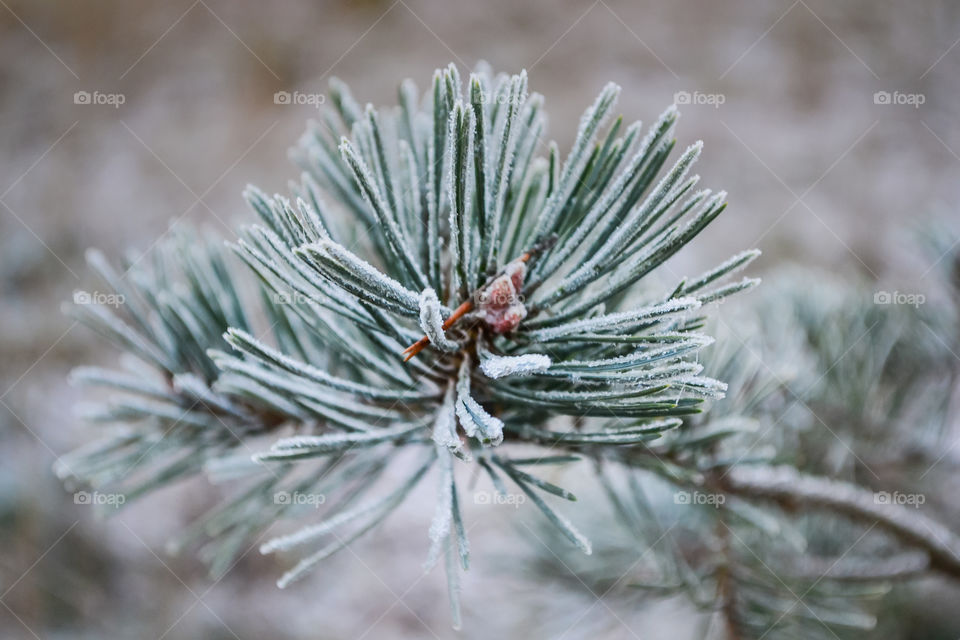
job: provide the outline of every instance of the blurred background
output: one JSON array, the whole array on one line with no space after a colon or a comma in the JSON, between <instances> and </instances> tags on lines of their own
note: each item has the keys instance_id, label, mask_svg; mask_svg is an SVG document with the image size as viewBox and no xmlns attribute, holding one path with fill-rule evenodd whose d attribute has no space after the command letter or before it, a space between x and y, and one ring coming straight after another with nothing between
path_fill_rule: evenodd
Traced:
<instances>
[{"instance_id":1,"label":"blurred background","mask_svg":"<svg viewBox=\"0 0 960 640\"><path fill-rule=\"evenodd\" d=\"M552 137L567 151L580 114L608 79L624 87L618 111L649 123L672 101L681 105L680 143L706 142L698 170L707 186L729 191L729 209L676 265L690 275L748 246L764 249L760 273L793 261L876 282L879 290L921 291L932 264L914 258L903 238L924 215L950 216L960 199L960 44L960 4L946 0L721 2L376 0L262 3L245 0L179 0L153 4L110 1L0 0L0 554L0 635L4 638L274 638L451 637L441 571L420 575L430 514L411 508L294 589L279 592L273 584L283 567L252 549L222 580L213 581L190 555L167 556L163 543L216 496L203 481L170 488L103 520L61 488L49 469L56 458L91 436L71 410L81 394L66 384L66 372L77 363L112 363L117 355L60 313L60 303L90 281L82 252L95 245L112 257L146 254L172 224L191 223L232 239L236 226L252 218L239 194L247 182L278 192L297 174L285 154L316 110L311 104L276 104L276 92L323 95L332 75L347 81L360 102L394 103L398 80L411 76L423 89L434 69L453 60L463 71L486 59L497 71L528 70L531 89L545 95ZM555 637L679 637L687 627L682 606L661 610L655 620L611 595L600 601L587 589L557 587L503 567L530 549L510 547L495 507L470 506L475 564L464 583L465 638L535 629Z\"/></svg>"}]
</instances>

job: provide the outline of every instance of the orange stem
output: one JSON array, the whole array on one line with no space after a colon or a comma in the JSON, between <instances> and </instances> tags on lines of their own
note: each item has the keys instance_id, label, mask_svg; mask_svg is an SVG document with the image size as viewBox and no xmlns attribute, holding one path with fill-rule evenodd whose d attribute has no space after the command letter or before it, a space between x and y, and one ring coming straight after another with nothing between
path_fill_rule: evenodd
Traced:
<instances>
[{"instance_id":1,"label":"orange stem","mask_svg":"<svg viewBox=\"0 0 960 640\"><path fill-rule=\"evenodd\" d=\"M473 309L473 305L472 301L468 299L461 304L449 317L442 325L443 330L446 330L453 326L457 321ZM428 336L423 336L422 338L405 349L402 353L405 354L404 362L408 361L414 357L430 344ZM532 253L528 251L518 258L521 262L526 262L532 257Z\"/></svg>"},{"instance_id":2,"label":"orange stem","mask_svg":"<svg viewBox=\"0 0 960 640\"><path fill-rule=\"evenodd\" d=\"M460 305L442 325L443 330L449 329L455 322L472 310L473 304L471 300L467 300ZM405 357L404 360L406 362L415 356L429 344L429 340L426 335L418 341L404 350Z\"/></svg>"}]
</instances>

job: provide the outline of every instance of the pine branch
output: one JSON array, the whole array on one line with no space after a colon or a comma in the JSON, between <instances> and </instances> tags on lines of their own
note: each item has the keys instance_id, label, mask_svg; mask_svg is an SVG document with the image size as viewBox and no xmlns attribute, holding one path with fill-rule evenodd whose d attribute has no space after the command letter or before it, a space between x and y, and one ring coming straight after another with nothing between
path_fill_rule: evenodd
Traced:
<instances>
[{"instance_id":1,"label":"pine branch","mask_svg":"<svg viewBox=\"0 0 960 640\"><path fill-rule=\"evenodd\" d=\"M320 521L272 540L264 552L314 544L343 527L349 531L308 554L279 581L283 587L385 520L433 467L438 469L439 485L427 555L429 566L444 558L454 620L460 619L458 567L468 567L469 551L455 478L461 465L479 464L502 491L505 478L516 484L565 540L589 555L592 543L548 501L574 500L573 493L521 467L592 457L640 456L657 440L697 454L704 445L671 437L712 400L724 397L726 383L703 374L700 359L714 339L698 332L705 323L704 306L753 287L757 280L728 281L758 254L745 251L698 278L661 290L645 278L696 237L725 207L723 192L693 191L698 177L686 177L702 146L696 142L659 178L674 145L675 108L668 109L641 139L642 125L611 117L620 88L609 83L583 114L571 152L563 159L554 143L545 157L536 157L545 125L542 96L528 92L526 73L493 75L480 66L464 86L458 69L451 65L436 72L422 99L411 80L400 84L397 109L362 108L342 81L331 80L331 106L310 126L291 155L304 173L289 198L248 187L244 194L260 222L244 227L229 252L183 235L161 247L154 264L120 276L96 253L90 263L127 302L116 309L80 304L70 310L141 363L135 373L78 370L76 379L109 387L120 395L95 411L97 419L122 423L127 432L97 447L64 458L57 471L79 482L139 494L204 469L246 482L238 494L192 528L187 539L214 536L213 567L225 568L245 541L298 512L292 496L336 493L341 499L324 503ZM389 466L404 467L405 482L385 489L379 480ZM512 459L508 451L517 445L541 447L541 457ZM263 442L281 426L286 432L264 452ZM560 415L576 418L574 429L551 422ZM420 458L410 472L406 452Z\"/></svg>"},{"instance_id":2,"label":"pine branch","mask_svg":"<svg viewBox=\"0 0 960 640\"><path fill-rule=\"evenodd\" d=\"M955 578L960 577L960 538L945 526L917 511L900 505L878 503L876 493L846 483L801 474L791 467L745 467L732 470L723 480L723 487L733 495L773 500L788 509L803 508L828 509L879 527L896 536L906 544L930 554L930 567Z\"/></svg>"}]
</instances>

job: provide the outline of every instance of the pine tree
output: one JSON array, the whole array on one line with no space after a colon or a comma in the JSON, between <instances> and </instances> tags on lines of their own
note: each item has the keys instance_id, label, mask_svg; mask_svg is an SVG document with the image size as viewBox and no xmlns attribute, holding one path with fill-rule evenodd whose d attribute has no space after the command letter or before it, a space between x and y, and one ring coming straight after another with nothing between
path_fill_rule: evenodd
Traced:
<instances>
[{"instance_id":1,"label":"pine tree","mask_svg":"<svg viewBox=\"0 0 960 640\"><path fill-rule=\"evenodd\" d=\"M501 493L514 484L573 548L590 555L591 543L555 504L577 500L572 492L543 479L543 465L570 465L604 481L608 470L651 473L680 490L836 507L874 518L861 493L846 495L826 480L797 478L788 470L739 464L730 416L701 413L709 400L723 398L729 380L747 395L764 375L730 364L704 376L700 352L714 341L705 333L707 307L758 283L754 278L730 279L760 254L746 250L700 276L661 289L650 276L725 210L725 193L698 188L699 176L689 175L702 144L689 145L671 166L677 110L671 106L649 127L611 117L620 88L609 83L583 115L572 148L563 160L556 144L540 149L545 123L542 95L527 93L527 75L494 74L482 64L464 85L455 65L437 71L424 97L409 79L398 88L399 107L363 109L339 80L330 82L330 108L306 132L291 155L303 172L288 198L249 187L244 194L261 221L242 230L239 241L229 245L181 231L155 249L151 264L128 264L119 272L97 251L88 255L91 266L125 302L117 308L75 304L68 310L125 351L124 370L77 369L76 381L112 388L118 394L89 413L92 420L120 425L117 433L61 459L56 472L75 484L125 493L127 500L202 470L243 486L184 533L176 547L207 540L202 549L215 573L224 571L250 540L277 521L298 514L292 495L324 495L322 520L264 543L261 552L304 549L303 559L278 580L282 588L381 523L429 474L438 484L426 566L444 559L455 626L459 624L458 572L469 567L470 551L461 514L458 469L479 467ZM960 547L951 533L940 530L942 549L912 523L889 517L886 528L953 572L959 562L947 552ZM611 500L642 534L651 522L609 485ZM685 579L718 582L713 602L724 602L730 580L715 572ZM403 470L403 480L386 485L387 469Z\"/></svg>"}]
</instances>

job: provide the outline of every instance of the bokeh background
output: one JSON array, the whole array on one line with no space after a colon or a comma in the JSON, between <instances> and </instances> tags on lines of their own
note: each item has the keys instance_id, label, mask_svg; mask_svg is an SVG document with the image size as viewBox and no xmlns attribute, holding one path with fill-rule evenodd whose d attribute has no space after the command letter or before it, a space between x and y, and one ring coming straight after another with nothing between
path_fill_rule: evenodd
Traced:
<instances>
[{"instance_id":1,"label":"bokeh background","mask_svg":"<svg viewBox=\"0 0 960 640\"><path fill-rule=\"evenodd\" d=\"M221 581L211 580L194 557L166 555L164 541L217 496L203 481L170 488L103 521L61 488L49 469L56 458L91 436L71 409L82 397L66 383L66 372L77 363L111 363L117 355L60 313L60 302L91 281L82 260L85 248L97 245L109 256L147 252L172 224L190 223L232 238L237 225L252 218L239 196L245 183L280 192L295 173L285 152L317 110L308 105L275 104L275 91L323 93L331 75L347 80L358 100L392 104L399 79L412 77L424 88L433 69L452 61L468 69L484 58L497 70L528 69L531 88L543 94L551 117L549 137L568 149L580 113L608 79L623 85L620 113L650 122L676 98L681 104L680 143L703 139L707 148L697 168L707 186L729 190L731 207L676 265L690 274L748 246L763 248L760 273L793 261L876 282L881 290L920 291L932 265L912 257L903 238L923 215L955 216L960 193L960 4L946 0L721 2L377 0L327 1L178 0L167 2L0 0L0 605L2 638L305 638L450 637L442 572L420 575L430 511L406 508L384 527L289 592L272 585L283 567L252 549ZM501 525L503 515L475 507L470 513L476 565L464 582L465 638L533 632L536 637L681 637L691 622L682 606L668 604L651 619L614 595L599 600L584 587L546 583L511 567L511 559L531 550ZM76 92L118 96L108 104L81 104Z\"/></svg>"}]
</instances>

